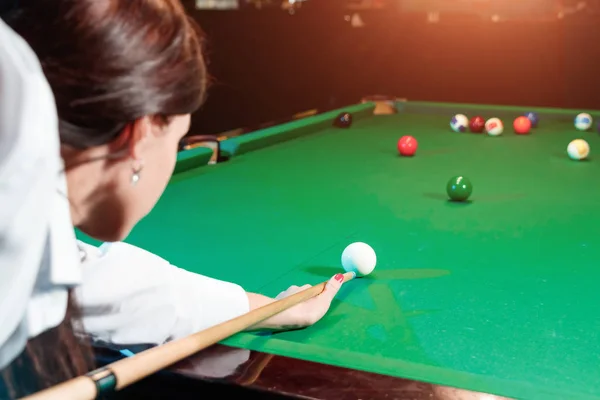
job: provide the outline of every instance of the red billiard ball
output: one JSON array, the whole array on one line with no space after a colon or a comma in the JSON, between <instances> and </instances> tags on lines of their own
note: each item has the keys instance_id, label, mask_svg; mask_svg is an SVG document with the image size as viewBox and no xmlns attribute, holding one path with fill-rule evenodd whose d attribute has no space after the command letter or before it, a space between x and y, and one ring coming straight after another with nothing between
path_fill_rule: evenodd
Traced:
<instances>
[{"instance_id":1,"label":"red billiard ball","mask_svg":"<svg viewBox=\"0 0 600 400\"><path fill-rule=\"evenodd\" d=\"M515 119L513 125L516 134L527 134L530 132L532 125L531 121L527 116L522 116Z\"/></svg>"},{"instance_id":2,"label":"red billiard ball","mask_svg":"<svg viewBox=\"0 0 600 400\"><path fill-rule=\"evenodd\" d=\"M399 139L398 144L398 150L401 156L413 156L416 152L418 146L418 142L414 137L410 136L404 136Z\"/></svg>"},{"instance_id":3,"label":"red billiard ball","mask_svg":"<svg viewBox=\"0 0 600 400\"><path fill-rule=\"evenodd\" d=\"M476 133L483 133L485 129L485 121L482 117L478 116L471 118L469 125L470 129L471 132Z\"/></svg>"}]
</instances>

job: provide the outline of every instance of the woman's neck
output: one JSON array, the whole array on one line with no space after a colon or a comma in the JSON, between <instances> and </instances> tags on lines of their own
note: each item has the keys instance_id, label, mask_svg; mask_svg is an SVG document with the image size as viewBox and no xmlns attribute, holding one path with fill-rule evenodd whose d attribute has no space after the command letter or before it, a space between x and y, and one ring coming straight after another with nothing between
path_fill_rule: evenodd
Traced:
<instances>
[{"instance_id":1,"label":"woman's neck","mask_svg":"<svg viewBox=\"0 0 600 400\"><path fill-rule=\"evenodd\" d=\"M87 217L93 208L94 199L100 185L102 176L102 170L105 162L102 158L100 154L92 154L99 153L99 149L82 150L77 150L67 146L61 146L61 155L64 161L67 186L67 192L70 205L70 210L72 222L76 228L85 223Z\"/></svg>"}]
</instances>

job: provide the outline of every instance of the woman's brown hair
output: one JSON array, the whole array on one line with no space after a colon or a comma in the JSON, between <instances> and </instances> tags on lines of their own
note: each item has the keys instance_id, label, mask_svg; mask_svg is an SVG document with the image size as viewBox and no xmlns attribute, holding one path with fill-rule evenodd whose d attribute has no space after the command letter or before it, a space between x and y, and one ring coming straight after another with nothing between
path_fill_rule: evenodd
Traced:
<instances>
[{"instance_id":1,"label":"woman's brown hair","mask_svg":"<svg viewBox=\"0 0 600 400\"><path fill-rule=\"evenodd\" d=\"M106 144L117 138L127 125L144 116L156 116L166 120L171 116L192 113L200 107L205 97L207 75L202 53L201 33L198 27L186 14L179 0L19 0L17 9L7 21L15 31L26 40L38 57L55 97L59 120L60 143L81 149ZM90 345L77 339L72 326L78 322L76 301L71 297L66 317L61 325L29 341L26 349L1 375L11 397L21 397L78 375L87 373L94 366Z\"/></svg>"}]
</instances>

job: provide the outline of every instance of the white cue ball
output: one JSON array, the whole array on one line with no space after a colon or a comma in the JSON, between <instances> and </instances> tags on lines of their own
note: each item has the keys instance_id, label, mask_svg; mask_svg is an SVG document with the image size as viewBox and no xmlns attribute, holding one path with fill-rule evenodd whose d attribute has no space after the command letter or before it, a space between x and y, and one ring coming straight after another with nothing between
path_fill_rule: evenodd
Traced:
<instances>
[{"instance_id":1,"label":"white cue ball","mask_svg":"<svg viewBox=\"0 0 600 400\"><path fill-rule=\"evenodd\" d=\"M365 243L361 242L356 242L347 246L342 253L341 261L343 267L346 272L353 272L358 276L364 276L370 274L375 268L377 259L376 254L372 247Z\"/></svg>"}]
</instances>

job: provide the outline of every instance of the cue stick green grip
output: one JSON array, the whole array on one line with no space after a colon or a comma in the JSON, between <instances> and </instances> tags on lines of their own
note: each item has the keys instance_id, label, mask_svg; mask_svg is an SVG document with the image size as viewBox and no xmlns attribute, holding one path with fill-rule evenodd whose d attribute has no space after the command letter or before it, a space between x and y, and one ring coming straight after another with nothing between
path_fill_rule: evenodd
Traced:
<instances>
[{"instance_id":1,"label":"cue stick green grip","mask_svg":"<svg viewBox=\"0 0 600 400\"><path fill-rule=\"evenodd\" d=\"M325 288L328 280L287 297L276 301L225 322L183 338L160 345L112 363L95 373L77 377L23 398L27 400L92 400L97 398L98 394L96 379L105 379L111 375L116 379L115 390L120 390L140 380L204 349L265 320L300 303L319 295ZM343 283L352 280L357 276L354 272L345 272Z\"/></svg>"}]
</instances>

